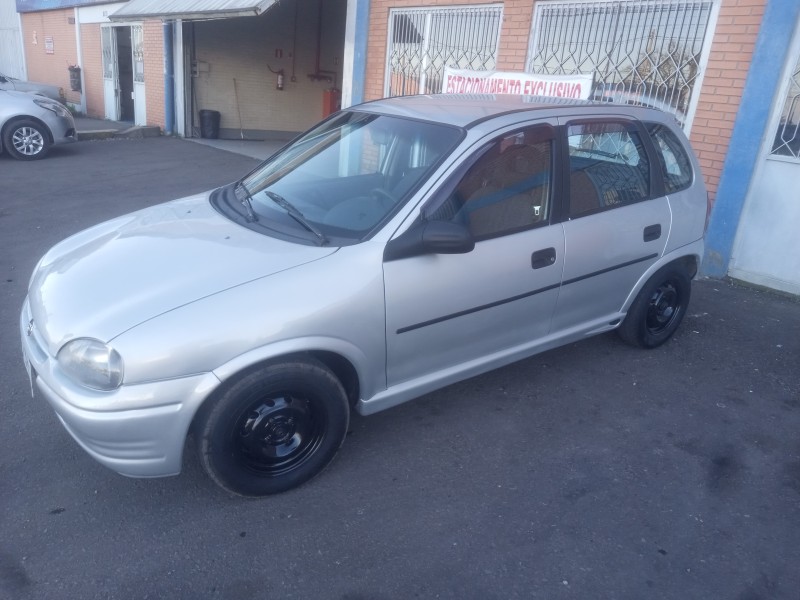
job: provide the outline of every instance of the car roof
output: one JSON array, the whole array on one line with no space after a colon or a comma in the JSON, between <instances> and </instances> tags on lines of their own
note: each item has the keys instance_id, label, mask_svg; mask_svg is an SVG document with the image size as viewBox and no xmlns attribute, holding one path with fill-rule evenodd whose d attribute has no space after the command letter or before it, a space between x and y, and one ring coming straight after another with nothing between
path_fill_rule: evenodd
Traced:
<instances>
[{"instance_id":1,"label":"car roof","mask_svg":"<svg viewBox=\"0 0 800 600\"><path fill-rule=\"evenodd\" d=\"M647 116L661 120L657 115L666 115L661 110L625 104L566 98L494 94L434 94L424 95L401 96L372 101L352 108L358 110L431 121L467 128L495 117L512 113L550 110L562 108L569 109L569 114L574 114L574 109L584 109L587 113L602 114L618 114L622 113L639 118Z\"/></svg>"}]
</instances>

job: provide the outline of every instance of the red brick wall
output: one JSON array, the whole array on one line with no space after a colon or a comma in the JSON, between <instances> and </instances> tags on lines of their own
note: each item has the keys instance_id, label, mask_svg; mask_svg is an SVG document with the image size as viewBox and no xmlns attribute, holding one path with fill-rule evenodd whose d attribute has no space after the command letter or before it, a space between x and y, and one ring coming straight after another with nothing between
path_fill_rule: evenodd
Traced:
<instances>
[{"instance_id":1,"label":"red brick wall","mask_svg":"<svg viewBox=\"0 0 800 600\"><path fill-rule=\"evenodd\" d=\"M101 36L99 24L81 24L82 67L84 79L84 92L86 99L86 111L88 116L99 118L105 118Z\"/></svg>"},{"instance_id":2,"label":"red brick wall","mask_svg":"<svg viewBox=\"0 0 800 600\"><path fill-rule=\"evenodd\" d=\"M728 146L756 39L767 0L721 0L721 7L697 109L692 126L691 140L700 160L711 197L715 195ZM368 42L365 90L365 100L383 97L389 9L438 5L459 5L488 3L482 0L372 0L370 16L370 34ZM524 71L535 3L528 0L505 0L497 65L500 70Z\"/></svg>"},{"instance_id":3,"label":"red brick wall","mask_svg":"<svg viewBox=\"0 0 800 600\"><path fill-rule=\"evenodd\" d=\"M503 11L503 22L501 28L497 66L498 70L515 71L524 71L535 3L528 0L505 0Z\"/></svg>"},{"instance_id":4,"label":"red brick wall","mask_svg":"<svg viewBox=\"0 0 800 600\"><path fill-rule=\"evenodd\" d=\"M144 22L143 28L144 46L144 73L146 96L146 117L147 125L153 125L165 128L164 74L163 31L161 20L149 20Z\"/></svg>"},{"instance_id":5,"label":"red brick wall","mask_svg":"<svg viewBox=\"0 0 800 600\"><path fill-rule=\"evenodd\" d=\"M80 93L70 91L68 66L78 65L75 25L69 22L74 16L74 9L57 10L22 14L23 43L29 80L56 85L64 89L67 101L80 104ZM46 38L53 38L53 54L48 54L46 48Z\"/></svg>"},{"instance_id":6,"label":"red brick wall","mask_svg":"<svg viewBox=\"0 0 800 600\"><path fill-rule=\"evenodd\" d=\"M767 0L722 0L719 16L701 92L692 127L690 139L698 155L711 196L715 196L737 113L756 40Z\"/></svg>"}]
</instances>

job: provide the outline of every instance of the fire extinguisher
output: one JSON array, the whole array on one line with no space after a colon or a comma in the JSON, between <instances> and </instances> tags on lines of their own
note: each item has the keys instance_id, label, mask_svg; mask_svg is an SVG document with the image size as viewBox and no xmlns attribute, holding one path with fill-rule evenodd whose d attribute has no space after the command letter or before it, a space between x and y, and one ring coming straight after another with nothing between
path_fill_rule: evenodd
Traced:
<instances>
[{"instance_id":1,"label":"fire extinguisher","mask_svg":"<svg viewBox=\"0 0 800 600\"><path fill-rule=\"evenodd\" d=\"M277 73L277 78L276 89L279 90L283 90L284 88L284 73L283 69L280 69Z\"/></svg>"}]
</instances>

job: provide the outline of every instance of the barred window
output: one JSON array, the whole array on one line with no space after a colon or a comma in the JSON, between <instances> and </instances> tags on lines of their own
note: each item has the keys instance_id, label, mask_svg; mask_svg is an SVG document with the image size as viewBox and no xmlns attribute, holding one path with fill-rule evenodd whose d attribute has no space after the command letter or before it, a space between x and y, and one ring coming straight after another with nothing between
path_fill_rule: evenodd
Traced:
<instances>
[{"instance_id":1,"label":"barred window","mask_svg":"<svg viewBox=\"0 0 800 600\"><path fill-rule=\"evenodd\" d=\"M784 156L800 160L800 55L798 61L788 78L786 95L781 117L776 129L771 155Z\"/></svg>"},{"instance_id":2,"label":"barred window","mask_svg":"<svg viewBox=\"0 0 800 600\"><path fill-rule=\"evenodd\" d=\"M134 70L134 80L137 82L144 82L144 50L143 27L140 25L135 25L131 27L132 47Z\"/></svg>"},{"instance_id":3,"label":"barred window","mask_svg":"<svg viewBox=\"0 0 800 600\"><path fill-rule=\"evenodd\" d=\"M103 79L114 79L114 71L116 60L115 50L114 29L109 26L103 26L101 30L102 58L103 68Z\"/></svg>"},{"instance_id":4,"label":"barred window","mask_svg":"<svg viewBox=\"0 0 800 600\"><path fill-rule=\"evenodd\" d=\"M537 2L533 22L526 70L539 74L594 74L593 98L602 101L650 106L674 113L682 124L686 125L704 58L711 44L707 39L714 0L606 0L585 2L581 1Z\"/></svg>"},{"instance_id":5,"label":"barred window","mask_svg":"<svg viewBox=\"0 0 800 600\"><path fill-rule=\"evenodd\" d=\"M390 12L389 23L386 78L384 93L386 97L441 92L443 76L445 67L478 70L492 70L496 68L496 61L502 15L502 5L486 5L474 7L394 9Z\"/></svg>"}]
</instances>

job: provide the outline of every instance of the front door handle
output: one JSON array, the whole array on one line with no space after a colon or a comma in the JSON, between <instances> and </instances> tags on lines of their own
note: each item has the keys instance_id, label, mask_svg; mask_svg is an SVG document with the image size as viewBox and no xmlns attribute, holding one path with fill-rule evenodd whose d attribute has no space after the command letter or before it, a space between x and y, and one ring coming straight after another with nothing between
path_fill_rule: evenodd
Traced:
<instances>
[{"instance_id":1,"label":"front door handle","mask_svg":"<svg viewBox=\"0 0 800 600\"><path fill-rule=\"evenodd\" d=\"M551 248L544 249L533 253L531 259L531 265L533 269L538 269L549 266L555 263L556 259L556 253L555 248L551 247Z\"/></svg>"},{"instance_id":2,"label":"front door handle","mask_svg":"<svg viewBox=\"0 0 800 600\"><path fill-rule=\"evenodd\" d=\"M657 240L661 235L661 224L656 224L645 227L643 233L643 241L646 242Z\"/></svg>"}]
</instances>

